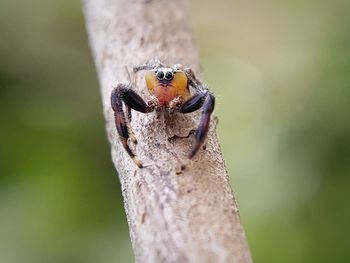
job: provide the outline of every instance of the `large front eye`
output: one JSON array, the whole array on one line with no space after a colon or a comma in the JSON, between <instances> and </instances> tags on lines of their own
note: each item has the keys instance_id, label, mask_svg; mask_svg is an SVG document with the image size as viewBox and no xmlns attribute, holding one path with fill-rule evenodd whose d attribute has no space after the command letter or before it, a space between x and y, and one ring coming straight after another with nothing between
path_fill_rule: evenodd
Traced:
<instances>
[{"instance_id":1,"label":"large front eye","mask_svg":"<svg viewBox=\"0 0 350 263\"><path fill-rule=\"evenodd\" d=\"M173 77L173 73L169 71L168 71L165 76L165 77L167 80L171 80Z\"/></svg>"},{"instance_id":2,"label":"large front eye","mask_svg":"<svg viewBox=\"0 0 350 263\"><path fill-rule=\"evenodd\" d=\"M157 78L160 79L160 80L164 78L164 72L162 71L158 71L157 74Z\"/></svg>"}]
</instances>

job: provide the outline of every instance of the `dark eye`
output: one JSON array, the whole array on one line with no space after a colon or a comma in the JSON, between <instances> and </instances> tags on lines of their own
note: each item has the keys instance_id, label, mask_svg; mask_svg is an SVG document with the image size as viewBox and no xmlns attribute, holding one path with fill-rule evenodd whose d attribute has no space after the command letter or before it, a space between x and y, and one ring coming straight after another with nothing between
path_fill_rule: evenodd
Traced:
<instances>
[{"instance_id":1,"label":"dark eye","mask_svg":"<svg viewBox=\"0 0 350 263\"><path fill-rule=\"evenodd\" d=\"M165 77L167 80L171 80L173 77L173 73L169 71L168 71L165 76Z\"/></svg>"},{"instance_id":2,"label":"dark eye","mask_svg":"<svg viewBox=\"0 0 350 263\"><path fill-rule=\"evenodd\" d=\"M157 74L157 78L159 79L163 79L164 77L164 72L162 71L158 71Z\"/></svg>"}]
</instances>

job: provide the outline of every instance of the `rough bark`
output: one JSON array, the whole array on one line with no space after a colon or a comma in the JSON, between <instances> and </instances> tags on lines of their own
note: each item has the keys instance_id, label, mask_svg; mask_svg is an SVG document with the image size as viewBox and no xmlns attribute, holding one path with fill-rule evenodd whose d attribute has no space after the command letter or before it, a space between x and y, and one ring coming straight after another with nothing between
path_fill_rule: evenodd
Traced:
<instances>
[{"instance_id":1,"label":"rough bark","mask_svg":"<svg viewBox=\"0 0 350 263\"><path fill-rule=\"evenodd\" d=\"M136 262L252 262L243 229L240 223L237 205L229 183L229 179L215 131L216 122L212 120L205 149L201 149L190 163L187 158L193 142L192 132L196 127L199 114L179 114L169 117L157 113L141 114L133 111L132 126L138 139L138 144L133 147L139 157L148 167L141 169L137 168L121 145L116 132L110 101L111 90L119 83L132 81L135 89L145 100L149 99L142 73L132 74L132 67L146 62L157 56L170 65L179 63L192 68L198 75L199 63L196 47L186 19L186 1L147 0L84 0L84 10L89 38L99 78L108 135L112 150L112 158L119 175L135 258ZM180 169L183 164L186 168Z\"/></svg>"}]
</instances>

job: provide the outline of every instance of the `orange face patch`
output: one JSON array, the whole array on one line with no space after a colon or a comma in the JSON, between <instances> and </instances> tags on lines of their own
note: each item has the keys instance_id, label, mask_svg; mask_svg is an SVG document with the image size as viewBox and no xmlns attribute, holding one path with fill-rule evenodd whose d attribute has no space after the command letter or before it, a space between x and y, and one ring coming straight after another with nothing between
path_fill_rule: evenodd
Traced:
<instances>
[{"instance_id":1,"label":"orange face patch","mask_svg":"<svg viewBox=\"0 0 350 263\"><path fill-rule=\"evenodd\" d=\"M179 71L175 72L172 80L168 82L163 82L158 79L156 73L152 71L147 72L145 77L148 90L153 95L158 99L161 104L166 105L172 100L177 97L183 100L183 101L190 97L190 94L188 86L188 79L185 73Z\"/></svg>"}]
</instances>

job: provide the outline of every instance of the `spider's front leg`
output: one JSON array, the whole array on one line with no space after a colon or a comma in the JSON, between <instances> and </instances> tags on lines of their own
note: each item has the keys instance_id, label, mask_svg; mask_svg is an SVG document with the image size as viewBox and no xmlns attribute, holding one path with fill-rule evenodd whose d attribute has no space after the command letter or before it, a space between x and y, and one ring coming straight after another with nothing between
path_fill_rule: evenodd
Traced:
<instances>
[{"instance_id":1,"label":"spider's front leg","mask_svg":"<svg viewBox=\"0 0 350 263\"><path fill-rule=\"evenodd\" d=\"M139 65L134 67L133 69L134 73L136 73L143 70L152 70L156 68L164 66L158 58L155 58L153 62Z\"/></svg>"},{"instance_id":2,"label":"spider's front leg","mask_svg":"<svg viewBox=\"0 0 350 263\"><path fill-rule=\"evenodd\" d=\"M189 81L189 84L193 87L198 90L207 90L199 79L195 76L194 71L190 68L184 68L183 65L179 64L177 64L173 67L177 70L180 70L184 72L186 75Z\"/></svg>"},{"instance_id":3,"label":"spider's front leg","mask_svg":"<svg viewBox=\"0 0 350 263\"><path fill-rule=\"evenodd\" d=\"M215 97L208 91L204 92L200 92L196 94L189 99L184 103L180 109L180 112L185 113L189 113L197 110L201 108L201 115L198 127L195 133L195 143L188 158L193 158L203 143L207 135L209 127L210 119L212 113L214 109L215 103Z\"/></svg>"},{"instance_id":4,"label":"spider's front leg","mask_svg":"<svg viewBox=\"0 0 350 263\"><path fill-rule=\"evenodd\" d=\"M111 96L111 105L114 112L115 122L116 128L123 146L129 155L134 161L138 167L142 168L142 162L136 158L134 153L131 150L128 144L129 132L128 127L128 123L127 119L131 119L131 115L130 108L143 113L147 113L153 111L153 108L145 103L145 101L135 92L127 85L123 84L118 84L118 86L113 89ZM123 107L123 102L127 107L127 112L124 112Z\"/></svg>"}]
</instances>

